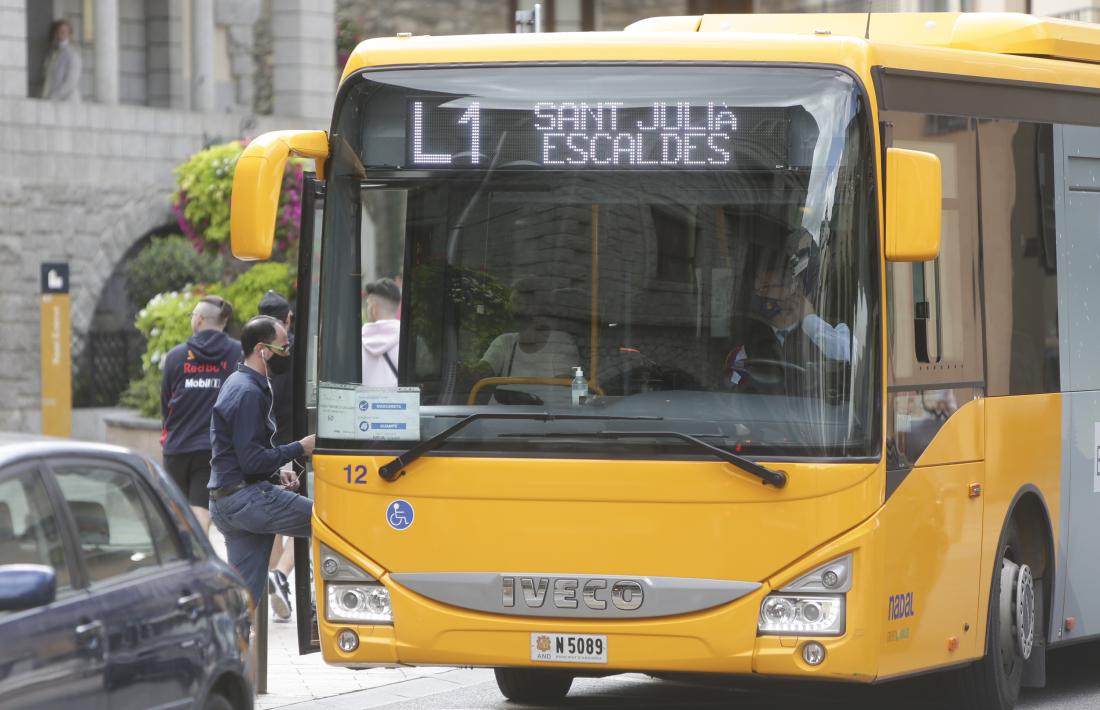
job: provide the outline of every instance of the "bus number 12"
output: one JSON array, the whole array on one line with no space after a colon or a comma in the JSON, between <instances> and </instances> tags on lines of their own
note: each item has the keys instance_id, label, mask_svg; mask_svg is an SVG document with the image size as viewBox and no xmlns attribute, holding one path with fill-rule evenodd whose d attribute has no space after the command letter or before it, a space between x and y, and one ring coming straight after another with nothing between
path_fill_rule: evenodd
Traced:
<instances>
[{"instance_id":1,"label":"bus number 12","mask_svg":"<svg viewBox=\"0 0 1100 710\"><path fill-rule=\"evenodd\" d=\"M348 484L355 484L364 485L368 482L365 479L367 472L367 467L363 465L358 465L354 466L354 473L357 474L353 481L353 466L350 464L344 467L346 474Z\"/></svg>"}]
</instances>

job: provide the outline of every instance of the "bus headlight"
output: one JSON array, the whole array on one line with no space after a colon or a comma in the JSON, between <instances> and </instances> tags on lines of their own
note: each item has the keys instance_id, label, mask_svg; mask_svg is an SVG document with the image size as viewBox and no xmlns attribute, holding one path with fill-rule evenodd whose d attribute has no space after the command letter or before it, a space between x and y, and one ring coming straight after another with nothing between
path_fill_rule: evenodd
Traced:
<instances>
[{"instance_id":1,"label":"bus headlight","mask_svg":"<svg viewBox=\"0 0 1100 710\"><path fill-rule=\"evenodd\" d=\"M325 616L327 621L337 623L392 624L392 612L389 592L382 584L346 583L326 583L327 594Z\"/></svg>"},{"instance_id":2,"label":"bus headlight","mask_svg":"<svg viewBox=\"0 0 1100 710\"><path fill-rule=\"evenodd\" d=\"M338 623L393 624L389 591L372 576L354 563L322 543L320 547L319 568L325 591L325 620L331 622Z\"/></svg>"},{"instance_id":3,"label":"bus headlight","mask_svg":"<svg viewBox=\"0 0 1100 710\"><path fill-rule=\"evenodd\" d=\"M334 551L323 543L319 543L320 559L319 565L322 579L326 581L357 581L378 582L375 578L342 555Z\"/></svg>"},{"instance_id":4,"label":"bus headlight","mask_svg":"<svg viewBox=\"0 0 1100 710\"><path fill-rule=\"evenodd\" d=\"M840 635L844 632L845 601L843 596L800 596L784 594L775 594L767 596L761 606L758 624L758 634L765 635L832 636Z\"/></svg>"},{"instance_id":5,"label":"bus headlight","mask_svg":"<svg viewBox=\"0 0 1100 710\"><path fill-rule=\"evenodd\" d=\"M844 593L850 591L852 582L852 561L853 555L850 553L818 567L785 586L779 591L794 593L818 593L829 594Z\"/></svg>"}]
</instances>

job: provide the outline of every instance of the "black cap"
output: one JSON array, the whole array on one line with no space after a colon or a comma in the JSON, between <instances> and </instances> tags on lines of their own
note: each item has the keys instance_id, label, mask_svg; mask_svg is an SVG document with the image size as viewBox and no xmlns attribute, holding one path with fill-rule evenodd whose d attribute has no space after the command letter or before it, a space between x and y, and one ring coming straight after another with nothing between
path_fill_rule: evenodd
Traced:
<instances>
[{"instance_id":1,"label":"black cap","mask_svg":"<svg viewBox=\"0 0 1100 710\"><path fill-rule=\"evenodd\" d=\"M367 295L375 295L384 299L396 305L401 304L401 292L400 288L394 280L389 278L382 278L367 284L366 289Z\"/></svg>"},{"instance_id":2,"label":"black cap","mask_svg":"<svg viewBox=\"0 0 1100 710\"><path fill-rule=\"evenodd\" d=\"M288 300L280 294L270 290L261 298L258 307L258 313L261 315L266 315L285 322L291 310Z\"/></svg>"}]
</instances>

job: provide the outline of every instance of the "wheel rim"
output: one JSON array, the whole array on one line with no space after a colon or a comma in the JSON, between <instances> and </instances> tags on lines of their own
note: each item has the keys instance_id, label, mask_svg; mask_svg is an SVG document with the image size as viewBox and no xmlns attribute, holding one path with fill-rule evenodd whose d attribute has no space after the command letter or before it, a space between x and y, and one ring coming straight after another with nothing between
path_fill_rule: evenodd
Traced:
<instances>
[{"instance_id":1,"label":"wheel rim","mask_svg":"<svg viewBox=\"0 0 1100 710\"><path fill-rule=\"evenodd\" d=\"M1015 611L1014 618L1017 642L1020 654L1026 660L1030 657L1034 642L1035 620L1035 600L1034 581L1030 568L1026 565L1022 565L1016 575L1015 596Z\"/></svg>"},{"instance_id":2,"label":"wheel rim","mask_svg":"<svg viewBox=\"0 0 1100 710\"><path fill-rule=\"evenodd\" d=\"M1007 558L1002 558L1000 596L998 608L999 614L999 639L1003 666L1008 673L1014 672L1015 659L1019 658L1025 661L1030 658L1034 645L1035 621L1035 596L1033 575L1028 565L1018 564Z\"/></svg>"}]
</instances>

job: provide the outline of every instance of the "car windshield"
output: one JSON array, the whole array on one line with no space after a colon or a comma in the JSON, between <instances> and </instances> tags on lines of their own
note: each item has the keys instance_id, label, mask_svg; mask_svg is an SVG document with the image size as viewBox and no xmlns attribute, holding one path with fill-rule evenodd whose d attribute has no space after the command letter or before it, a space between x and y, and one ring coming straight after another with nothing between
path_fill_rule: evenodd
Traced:
<instances>
[{"instance_id":1,"label":"car windshield","mask_svg":"<svg viewBox=\"0 0 1100 710\"><path fill-rule=\"evenodd\" d=\"M427 68L364 72L344 93L334 129L322 246L319 357L319 436L331 446L396 450L429 438L470 413L486 411L606 415L617 419L484 419L448 439L443 449L542 455L694 455L682 441L669 436L593 437L599 431L679 431L732 451L764 456L869 457L879 452L879 309L874 185L867 108L855 79L831 67L601 66Z\"/></svg>"}]
</instances>

